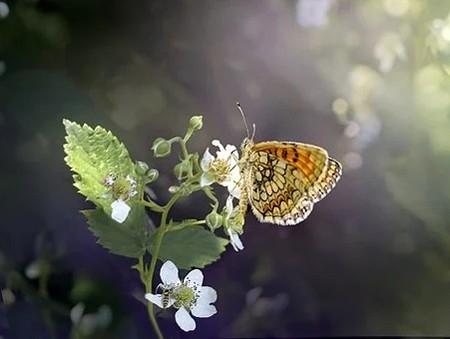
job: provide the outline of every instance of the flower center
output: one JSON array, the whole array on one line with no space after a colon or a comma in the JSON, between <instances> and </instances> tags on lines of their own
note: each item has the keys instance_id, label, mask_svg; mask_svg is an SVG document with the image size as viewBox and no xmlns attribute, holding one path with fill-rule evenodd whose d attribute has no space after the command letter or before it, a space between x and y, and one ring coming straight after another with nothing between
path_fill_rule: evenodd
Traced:
<instances>
[{"instance_id":1,"label":"flower center","mask_svg":"<svg viewBox=\"0 0 450 339\"><path fill-rule=\"evenodd\" d=\"M174 304L175 308L179 308L182 306L186 308L186 309L190 309L190 307L196 303L198 296L195 291L191 288L183 284L182 284L174 290L172 296L176 300Z\"/></svg>"},{"instance_id":2,"label":"flower center","mask_svg":"<svg viewBox=\"0 0 450 339\"><path fill-rule=\"evenodd\" d=\"M211 161L209 165L209 169L210 173L212 173L216 182L221 183L222 183L228 180L230 175L230 168L226 160L222 159L216 159L212 161Z\"/></svg>"},{"instance_id":3,"label":"flower center","mask_svg":"<svg viewBox=\"0 0 450 339\"><path fill-rule=\"evenodd\" d=\"M125 201L129 199L131 197L136 194L136 192L135 188L136 184L134 180L127 178L119 178L113 182L111 189L111 193L114 200L119 199L121 199Z\"/></svg>"}]
</instances>

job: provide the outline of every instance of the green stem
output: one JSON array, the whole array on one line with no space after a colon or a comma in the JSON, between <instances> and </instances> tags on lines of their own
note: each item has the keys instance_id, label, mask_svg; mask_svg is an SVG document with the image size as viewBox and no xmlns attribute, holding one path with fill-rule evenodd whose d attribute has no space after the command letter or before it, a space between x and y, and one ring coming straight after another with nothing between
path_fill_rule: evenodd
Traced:
<instances>
[{"instance_id":1,"label":"green stem","mask_svg":"<svg viewBox=\"0 0 450 339\"><path fill-rule=\"evenodd\" d=\"M141 280L145 284L146 293L153 293L153 279L158 258L163 238L168 229L169 224L167 223L169 211L178 199L182 197L182 193L175 193L167 203L165 206L160 206L153 202L151 202L142 200L138 202L149 207L158 212L162 212L160 225L158 229L152 254L152 258L148 270L144 265L143 257L139 258L139 262L136 266L139 272ZM147 309L150 320L158 339L163 339L163 336L156 319L154 309L154 304L148 301L147 305ZM177 137L170 140L171 141L175 140L180 143L184 159L186 159L189 155L188 151L185 144L190 135L187 134L184 139ZM197 163L198 173L187 180L185 184L191 184L199 180L202 172ZM213 200L216 206L218 205L218 201L208 187L205 191L208 197ZM195 224L202 224L206 221L203 220L195 222ZM196 191L202 189L202 187L198 186L193 190Z\"/></svg>"},{"instance_id":2,"label":"green stem","mask_svg":"<svg viewBox=\"0 0 450 339\"><path fill-rule=\"evenodd\" d=\"M147 309L151 323L153 327L158 339L164 339L164 336L163 336L158 324L154 313L153 304L152 302L147 302Z\"/></svg>"},{"instance_id":3,"label":"green stem","mask_svg":"<svg viewBox=\"0 0 450 339\"><path fill-rule=\"evenodd\" d=\"M185 142L181 142L180 144L182 151L184 159L187 159L189 155Z\"/></svg>"},{"instance_id":4,"label":"green stem","mask_svg":"<svg viewBox=\"0 0 450 339\"><path fill-rule=\"evenodd\" d=\"M142 255L138 260L138 264L132 267L138 270L141 282L143 283L145 287L146 293L152 293L152 279L148 277L148 272L146 269L144 262L144 258ZM164 339L164 338L155 317L153 310L153 303L147 301L147 310L150 320L158 339Z\"/></svg>"},{"instance_id":5,"label":"green stem","mask_svg":"<svg viewBox=\"0 0 450 339\"><path fill-rule=\"evenodd\" d=\"M168 141L171 142L175 141L179 143L182 151L183 157L183 159L187 159L189 157L189 153L186 146L186 143L190 137L192 133L189 135L188 136L188 132L184 138L176 137L173 138Z\"/></svg>"},{"instance_id":6,"label":"green stem","mask_svg":"<svg viewBox=\"0 0 450 339\"><path fill-rule=\"evenodd\" d=\"M145 279L144 283L146 288L146 293L152 293L153 289L153 278L156 266L157 261L163 238L168 226L167 222L168 214L171 208L175 203L182 195L176 193L172 197L168 202L163 208L164 209L161 218L161 222L157 232L158 232L155 242L154 248L152 252L152 257L149 269L147 272L143 266L143 261L140 257L139 264L145 272ZM155 316L153 303L149 302L148 301L147 306L148 313L150 320L158 338L163 339L163 336L160 329Z\"/></svg>"},{"instance_id":7,"label":"green stem","mask_svg":"<svg viewBox=\"0 0 450 339\"><path fill-rule=\"evenodd\" d=\"M187 223L176 224L171 226L169 231L174 231L179 230L185 228L189 226L203 225L207 223L206 222L205 220L194 220L196 221L191 221Z\"/></svg>"},{"instance_id":8,"label":"green stem","mask_svg":"<svg viewBox=\"0 0 450 339\"><path fill-rule=\"evenodd\" d=\"M217 199L209 186L205 186L207 187L203 187L203 190L205 194L208 198L214 202L214 209L217 210L219 206L219 202L218 199Z\"/></svg>"},{"instance_id":9,"label":"green stem","mask_svg":"<svg viewBox=\"0 0 450 339\"><path fill-rule=\"evenodd\" d=\"M141 200L136 200L137 203L145 206L150 208L152 210L156 212L160 212L160 213L164 211L164 207L161 206L154 202L150 200L146 200L140 199Z\"/></svg>"}]
</instances>

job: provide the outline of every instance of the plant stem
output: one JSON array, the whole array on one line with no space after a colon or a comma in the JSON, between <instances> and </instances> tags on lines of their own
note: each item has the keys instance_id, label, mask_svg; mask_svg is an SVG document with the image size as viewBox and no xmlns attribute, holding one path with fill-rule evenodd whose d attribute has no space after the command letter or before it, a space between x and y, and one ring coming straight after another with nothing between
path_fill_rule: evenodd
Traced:
<instances>
[{"instance_id":1,"label":"plant stem","mask_svg":"<svg viewBox=\"0 0 450 339\"><path fill-rule=\"evenodd\" d=\"M214 202L214 209L217 210L219 206L219 202L212 191L209 186L207 186L203 188L203 190L205 194L208 198Z\"/></svg>"},{"instance_id":2,"label":"plant stem","mask_svg":"<svg viewBox=\"0 0 450 339\"><path fill-rule=\"evenodd\" d=\"M136 203L143 205L150 208L152 210L156 212L162 212L164 211L164 207L160 206L156 203L150 200L149 200L139 199L141 200L136 200Z\"/></svg>"},{"instance_id":3,"label":"plant stem","mask_svg":"<svg viewBox=\"0 0 450 339\"><path fill-rule=\"evenodd\" d=\"M153 309L153 303L151 302L147 302L147 309L150 319L152 325L156 334L158 339L164 339L164 336L163 336L156 319Z\"/></svg>"},{"instance_id":4,"label":"plant stem","mask_svg":"<svg viewBox=\"0 0 450 339\"><path fill-rule=\"evenodd\" d=\"M167 231L169 226L167 222L169 211L178 199L182 197L181 193L177 192L170 199L165 206L160 206L153 202L149 203L148 201L141 200L140 203L160 212L162 211L160 225L158 229L158 233L156 237L149 269L144 266L143 257L139 258L138 269L140 273L141 280L144 284L146 289L146 293L152 293L153 289L153 278L162 242L164 235ZM156 319L154 311L154 304L148 301L147 305L147 309L150 320L158 339L163 339L163 336ZM190 136L186 135L184 139L181 139L177 137L172 139L179 141L181 146L183 155L185 159L189 156L185 143ZM199 180L201 176L201 170L198 173L187 180L186 183L189 184ZM207 194L217 205L217 200L212 193L208 191ZM194 191L201 190L200 185ZM204 223L203 219L202 221L195 222L199 224ZM148 206L151 204L155 204L152 206ZM196 168L199 168L198 163Z\"/></svg>"},{"instance_id":5,"label":"plant stem","mask_svg":"<svg viewBox=\"0 0 450 339\"><path fill-rule=\"evenodd\" d=\"M155 245L152 253L152 257L149 269L145 275L145 285L147 293L152 293L153 287L153 278L159 253L164 235L167 230L167 222L168 214L171 208L175 203L181 196L179 193L175 193L165 206L161 218L160 226L158 229L158 233L155 241ZM163 336L160 329L155 316L153 303L149 302L147 304L147 308L150 320L158 338L163 339ZM141 259L139 264L142 264Z\"/></svg>"}]
</instances>

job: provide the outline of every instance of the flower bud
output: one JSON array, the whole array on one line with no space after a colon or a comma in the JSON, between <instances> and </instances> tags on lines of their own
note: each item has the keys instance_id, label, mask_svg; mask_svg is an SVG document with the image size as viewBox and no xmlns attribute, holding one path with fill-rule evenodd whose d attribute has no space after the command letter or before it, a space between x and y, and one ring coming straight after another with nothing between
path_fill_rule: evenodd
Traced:
<instances>
[{"instance_id":1,"label":"flower bud","mask_svg":"<svg viewBox=\"0 0 450 339\"><path fill-rule=\"evenodd\" d=\"M177 178L179 180L185 177L186 177L189 172L190 167L190 163L185 161L183 161L174 166L174 173Z\"/></svg>"},{"instance_id":2,"label":"flower bud","mask_svg":"<svg viewBox=\"0 0 450 339\"><path fill-rule=\"evenodd\" d=\"M154 156L157 157L164 157L168 156L171 152L171 143L168 141L162 138L157 138L153 143L152 149L154 152Z\"/></svg>"},{"instance_id":3,"label":"flower bud","mask_svg":"<svg viewBox=\"0 0 450 339\"><path fill-rule=\"evenodd\" d=\"M194 131L199 130L203 127L203 117L201 116L194 116L190 118L189 123L189 128Z\"/></svg>"},{"instance_id":4,"label":"flower bud","mask_svg":"<svg viewBox=\"0 0 450 339\"><path fill-rule=\"evenodd\" d=\"M207 215L205 219L206 223L212 230L216 229L222 225L223 221L223 217L215 211L213 211Z\"/></svg>"},{"instance_id":5,"label":"flower bud","mask_svg":"<svg viewBox=\"0 0 450 339\"><path fill-rule=\"evenodd\" d=\"M147 175L146 174L149 169L149 167L147 163L142 161L136 161L136 172L141 176Z\"/></svg>"},{"instance_id":6,"label":"flower bud","mask_svg":"<svg viewBox=\"0 0 450 339\"><path fill-rule=\"evenodd\" d=\"M155 181L159 177L159 173L158 170L154 169L150 169L146 174L147 182L145 183L150 183Z\"/></svg>"}]
</instances>

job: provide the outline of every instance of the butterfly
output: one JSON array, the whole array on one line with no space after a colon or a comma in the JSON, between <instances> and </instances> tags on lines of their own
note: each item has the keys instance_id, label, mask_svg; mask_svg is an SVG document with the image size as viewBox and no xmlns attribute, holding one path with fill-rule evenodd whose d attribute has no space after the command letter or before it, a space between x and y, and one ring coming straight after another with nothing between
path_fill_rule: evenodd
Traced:
<instances>
[{"instance_id":1,"label":"butterfly","mask_svg":"<svg viewBox=\"0 0 450 339\"><path fill-rule=\"evenodd\" d=\"M239 163L241 178L240 184L241 192L239 200L239 210L241 215L245 215L249 203L252 211L259 221L281 225L295 225L306 219L312 211L315 203L323 199L335 186L342 174L342 166L338 161L328 156L327 151L321 147L304 143L272 141L253 143L253 136L245 138L241 146L241 156ZM238 107L244 119L248 135L248 129L242 109L238 102Z\"/></svg>"}]
</instances>

